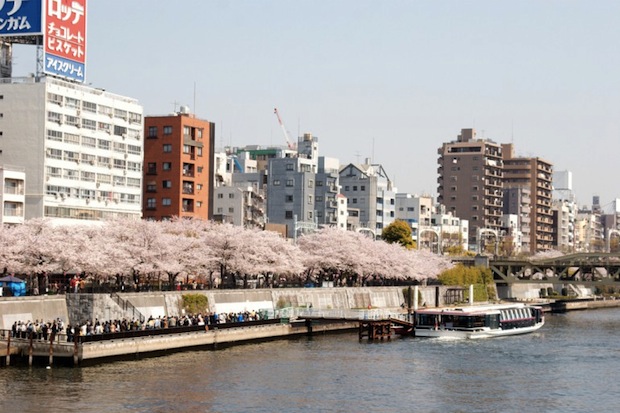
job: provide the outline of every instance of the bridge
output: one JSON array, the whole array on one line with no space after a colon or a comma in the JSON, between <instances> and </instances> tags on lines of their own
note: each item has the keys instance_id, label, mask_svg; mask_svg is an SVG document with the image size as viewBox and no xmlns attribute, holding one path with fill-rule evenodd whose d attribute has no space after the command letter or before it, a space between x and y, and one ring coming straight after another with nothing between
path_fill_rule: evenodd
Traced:
<instances>
[{"instance_id":1,"label":"bridge","mask_svg":"<svg viewBox=\"0 0 620 413\"><path fill-rule=\"evenodd\" d=\"M586 286L616 286L620 284L620 253L576 253L552 258L537 260L523 260L501 257L488 260L488 266L492 272L496 283L514 284L519 283L555 283L578 284ZM477 259L462 259L454 261L473 266Z\"/></svg>"}]
</instances>

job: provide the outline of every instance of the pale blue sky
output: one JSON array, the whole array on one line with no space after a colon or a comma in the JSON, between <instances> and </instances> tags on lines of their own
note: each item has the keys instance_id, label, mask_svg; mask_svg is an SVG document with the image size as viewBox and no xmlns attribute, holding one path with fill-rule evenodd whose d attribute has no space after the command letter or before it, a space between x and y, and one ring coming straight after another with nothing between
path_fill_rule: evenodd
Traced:
<instances>
[{"instance_id":1,"label":"pale blue sky","mask_svg":"<svg viewBox=\"0 0 620 413\"><path fill-rule=\"evenodd\" d=\"M363 161L367 156L382 164L401 192L437 194L437 150L444 141L455 139L461 128L476 127L480 136L499 142L514 142L518 155L539 156L554 163L556 170L571 169L579 204L590 204L593 195L600 195L603 206L620 196L619 170L620 136L620 2L614 0L426 1L324 1L88 0L87 84L139 99L147 115L169 113L181 104L188 105L198 116L216 123L217 145L285 144L272 108L277 106L292 137L308 131L319 137L321 155L340 158L341 163ZM13 74L33 72L34 62L22 47Z\"/></svg>"}]
</instances>

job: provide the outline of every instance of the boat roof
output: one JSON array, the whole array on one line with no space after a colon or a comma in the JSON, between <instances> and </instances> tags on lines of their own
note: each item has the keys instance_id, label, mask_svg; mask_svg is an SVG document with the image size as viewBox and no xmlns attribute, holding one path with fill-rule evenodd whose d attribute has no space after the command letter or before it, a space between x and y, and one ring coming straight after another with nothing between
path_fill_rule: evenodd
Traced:
<instances>
[{"instance_id":1,"label":"boat roof","mask_svg":"<svg viewBox=\"0 0 620 413\"><path fill-rule=\"evenodd\" d=\"M473 305L468 305L456 307L444 307L429 309L420 309L416 310L416 313L421 314L436 314L459 315L473 315L496 314L500 312L500 310L515 309L530 307L536 307L534 306L522 303L508 303L506 304Z\"/></svg>"}]
</instances>

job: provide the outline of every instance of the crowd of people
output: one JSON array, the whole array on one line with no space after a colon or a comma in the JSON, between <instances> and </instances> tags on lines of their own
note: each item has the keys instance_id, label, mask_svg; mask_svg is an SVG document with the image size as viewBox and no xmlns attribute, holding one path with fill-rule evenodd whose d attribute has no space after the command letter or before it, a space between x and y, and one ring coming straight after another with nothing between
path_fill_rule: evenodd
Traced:
<instances>
[{"instance_id":1,"label":"crowd of people","mask_svg":"<svg viewBox=\"0 0 620 413\"><path fill-rule=\"evenodd\" d=\"M60 318L46 322L39 320L22 322L17 320L12 327L12 338L32 338L36 340L54 341L58 334L64 333L68 342L73 342L76 336L89 336L143 330L165 329L178 327L203 326L208 330L208 326L227 323L236 323L250 321L267 320L267 314L254 311L241 312L197 314L188 314L181 316L152 316L145 320L133 319L112 320L102 321L98 319L90 320L77 324L64 324Z\"/></svg>"}]
</instances>

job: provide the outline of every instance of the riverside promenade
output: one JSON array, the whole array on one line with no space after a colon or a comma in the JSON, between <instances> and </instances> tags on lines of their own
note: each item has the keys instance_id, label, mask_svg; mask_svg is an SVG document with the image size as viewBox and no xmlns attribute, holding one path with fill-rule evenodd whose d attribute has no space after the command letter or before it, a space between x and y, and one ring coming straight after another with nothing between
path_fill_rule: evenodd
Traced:
<instances>
[{"instance_id":1,"label":"riverside promenade","mask_svg":"<svg viewBox=\"0 0 620 413\"><path fill-rule=\"evenodd\" d=\"M301 311L320 308L335 311L361 312L360 318L379 317L389 313L403 311L404 300L403 287L363 288L309 288L291 289L186 291L113 294L72 294L53 296L6 297L0 300L0 364L7 365L26 361L30 363L87 365L109 359L132 358L205 348L211 348L255 341L290 338L308 334L318 334L358 329L358 323L349 320L313 322L295 321ZM124 319L146 320L150 318L184 316L183 295L199 294L207 296L208 306L202 314L227 314L251 311L263 314L261 321L207 325L192 331L172 328L117 334L105 338L68 340L66 334L58 334L53 341L10 338L12 325L16 322L60 320L66 325L79 326L88 321ZM429 302L437 295L433 286L428 292Z\"/></svg>"},{"instance_id":2,"label":"riverside promenade","mask_svg":"<svg viewBox=\"0 0 620 413\"><path fill-rule=\"evenodd\" d=\"M322 334L357 329L357 323L345 322L315 323L311 326L305 322L290 322L290 320L275 319L256 322L233 323L227 324L158 329L88 336L75 336L74 341L68 341L66 334L59 334L49 341L35 338L13 338L9 330L0 330L0 353L6 356L0 360L0 365L7 366L16 364L61 365L86 366L111 360L138 359L142 357L164 355L182 351L211 350L242 343L291 338L311 334Z\"/></svg>"}]
</instances>

